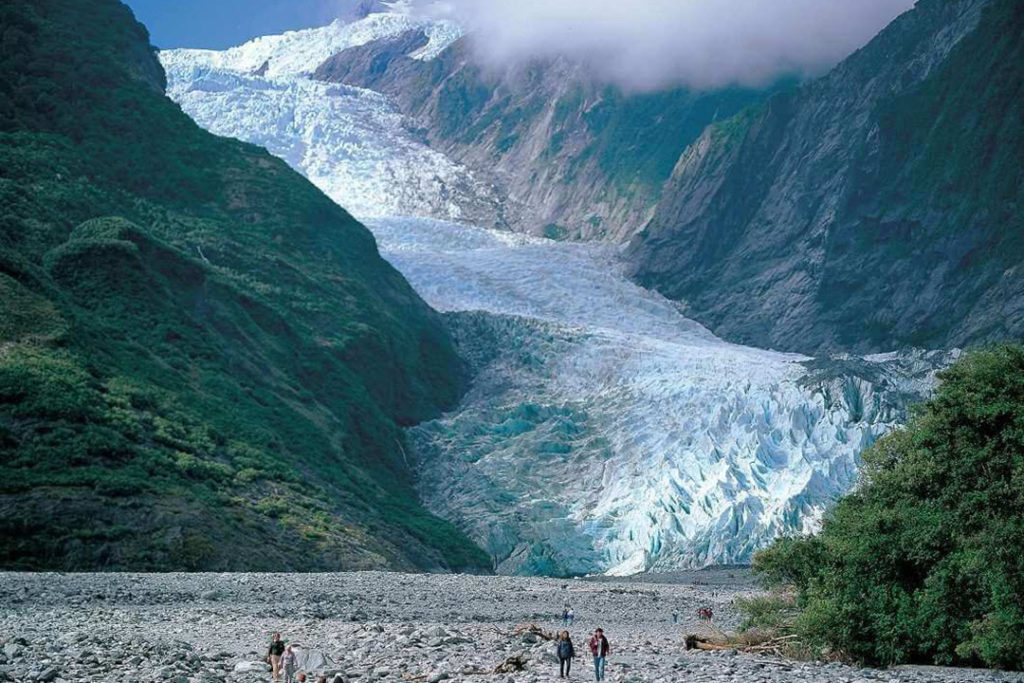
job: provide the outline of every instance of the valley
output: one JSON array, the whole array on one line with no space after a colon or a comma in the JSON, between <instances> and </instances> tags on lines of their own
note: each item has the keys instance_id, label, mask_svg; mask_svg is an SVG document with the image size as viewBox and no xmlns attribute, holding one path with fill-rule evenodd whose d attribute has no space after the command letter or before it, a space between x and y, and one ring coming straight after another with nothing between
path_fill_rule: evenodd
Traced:
<instances>
[{"instance_id":1,"label":"valley","mask_svg":"<svg viewBox=\"0 0 1024 683\"><path fill-rule=\"evenodd\" d=\"M267 146L368 224L381 251L433 308L446 313L446 323L475 379L457 409L407 430L420 494L430 511L455 523L489 553L499 573L569 575L596 573L622 574L743 561L778 534L812 531L827 507L855 483L859 451L902 422L909 404L926 396L938 370L956 354L914 351L850 358L814 358L729 344L686 316L684 307L631 283L619 248L608 242L566 242L490 228L504 207L500 191L421 139L385 95L354 86L324 83L311 78L319 60L332 51L361 50L409 31L411 18L401 13L383 13L359 21L266 38L224 52L176 50L160 54L169 78L168 92L197 122L214 132ZM415 60L428 65L458 34L442 26L416 25L432 39L416 44Z\"/></svg>"}]
</instances>

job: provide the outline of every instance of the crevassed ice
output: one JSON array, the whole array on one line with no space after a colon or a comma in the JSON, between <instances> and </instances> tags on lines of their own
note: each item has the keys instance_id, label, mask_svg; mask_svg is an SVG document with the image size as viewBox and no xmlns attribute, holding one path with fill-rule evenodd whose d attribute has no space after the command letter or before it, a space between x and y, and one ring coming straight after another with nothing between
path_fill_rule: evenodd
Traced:
<instances>
[{"instance_id":1,"label":"crevassed ice","mask_svg":"<svg viewBox=\"0 0 1024 683\"><path fill-rule=\"evenodd\" d=\"M326 27L261 38L222 52L206 50L170 50L159 53L168 78L168 93L195 121L212 132L261 145L296 168L348 210L362 216L407 214L435 216L455 220L488 213L497 202L493 186L478 182L468 170L409 134L402 117L383 95L365 89L310 80L308 76L323 60L350 47L419 27L432 38L419 57L427 59L459 36L458 28L446 21L427 22L405 13L377 13L349 25L336 22ZM267 70L259 68L269 59Z\"/></svg>"},{"instance_id":2,"label":"crevassed ice","mask_svg":"<svg viewBox=\"0 0 1024 683\"><path fill-rule=\"evenodd\" d=\"M814 531L824 509L855 482L858 452L901 420L907 393L921 395L930 387L935 360L914 354L864 360L874 380L828 374L819 380L809 377L808 358L729 344L681 314L673 303L626 280L612 247L554 242L423 219L382 219L369 222L384 253L435 309L464 313L452 319L464 351L471 356L481 327L490 332L472 391L456 412L410 430L420 463L420 489L430 509L458 522L492 553L500 571L515 573L626 573L749 560L752 551L780 533Z\"/></svg>"},{"instance_id":3,"label":"crevassed ice","mask_svg":"<svg viewBox=\"0 0 1024 683\"><path fill-rule=\"evenodd\" d=\"M675 304L628 281L612 246L563 243L425 218L463 219L478 206L499 201L465 169L410 135L399 112L378 92L311 81L307 74L337 51L424 25L410 14L396 10L354 22L264 38L224 52L178 50L162 53L171 95L199 124L216 133L263 145L308 177L341 205L368 221L385 255L433 307L446 312L460 348L477 373L471 389L456 411L410 430L422 497L430 509L457 523L491 553L501 572L557 574L634 572L749 560L752 551L782 532L814 530L827 506L855 483L859 451L902 420L907 399L928 392L935 368L948 359L940 354L890 354L857 359L815 359L728 344L684 316ZM432 39L420 57L429 58L458 35L458 28L436 22L424 28Z\"/></svg>"}]
</instances>

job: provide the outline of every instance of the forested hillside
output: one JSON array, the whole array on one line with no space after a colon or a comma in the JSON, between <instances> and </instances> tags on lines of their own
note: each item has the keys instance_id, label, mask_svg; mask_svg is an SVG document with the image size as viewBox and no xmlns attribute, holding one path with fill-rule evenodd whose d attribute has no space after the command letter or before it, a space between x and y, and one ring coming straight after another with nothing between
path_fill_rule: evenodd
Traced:
<instances>
[{"instance_id":1,"label":"forested hillside","mask_svg":"<svg viewBox=\"0 0 1024 683\"><path fill-rule=\"evenodd\" d=\"M462 367L438 318L379 254L369 232L295 172L260 148L205 133L163 95L164 77L144 29L116 0L29 0L0 7L0 453L0 567L41 569L230 569L477 568L487 563L484 554L449 525L427 514L416 502L403 452L401 427L434 415L457 400L464 382Z\"/></svg>"}]
</instances>

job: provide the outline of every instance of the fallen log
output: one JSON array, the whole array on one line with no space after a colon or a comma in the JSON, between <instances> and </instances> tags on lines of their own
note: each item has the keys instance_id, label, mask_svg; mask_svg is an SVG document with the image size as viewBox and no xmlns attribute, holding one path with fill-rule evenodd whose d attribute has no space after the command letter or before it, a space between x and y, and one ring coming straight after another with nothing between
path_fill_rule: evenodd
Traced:
<instances>
[{"instance_id":1,"label":"fallen log","mask_svg":"<svg viewBox=\"0 0 1024 683\"><path fill-rule=\"evenodd\" d=\"M550 632L546 632L534 623L517 625L512 631L512 635L516 635L533 634L545 640L554 640L557 638L557 634Z\"/></svg>"}]
</instances>

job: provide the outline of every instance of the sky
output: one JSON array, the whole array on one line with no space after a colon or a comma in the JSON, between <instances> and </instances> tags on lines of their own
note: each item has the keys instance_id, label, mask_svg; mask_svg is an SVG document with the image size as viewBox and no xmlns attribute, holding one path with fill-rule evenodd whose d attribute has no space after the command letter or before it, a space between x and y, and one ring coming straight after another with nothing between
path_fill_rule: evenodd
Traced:
<instances>
[{"instance_id":1,"label":"sky","mask_svg":"<svg viewBox=\"0 0 1024 683\"><path fill-rule=\"evenodd\" d=\"M732 85L759 86L783 77L819 75L871 39L894 18L911 7L914 0L410 0L419 12L454 19L464 26L481 61L499 67L562 55L589 64L596 75L630 90L643 91L681 85L707 90ZM261 35L326 24L340 16L351 16L363 0L126 0L150 30L153 43L162 48L185 47L226 48Z\"/></svg>"}]
</instances>

